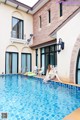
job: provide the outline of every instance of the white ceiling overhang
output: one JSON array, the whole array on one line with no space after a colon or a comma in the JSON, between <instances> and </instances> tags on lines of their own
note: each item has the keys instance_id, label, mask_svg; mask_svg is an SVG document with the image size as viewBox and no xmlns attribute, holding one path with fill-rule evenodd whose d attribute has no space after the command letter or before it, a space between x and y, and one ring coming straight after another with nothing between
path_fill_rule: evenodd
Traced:
<instances>
[{"instance_id":1,"label":"white ceiling overhang","mask_svg":"<svg viewBox=\"0 0 80 120\"><path fill-rule=\"evenodd\" d=\"M37 12L41 7L49 1L50 0L40 0L32 7L30 7L16 0L1 0L1 2L3 2L5 4L15 7L17 9L19 9L25 12L27 12L31 14L33 14Z\"/></svg>"},{"instance_id":2,"label":"white ceiling overhang","mask_svg":"<svg viewBox=\"0 0 80 120\"><path fill-rule=\"evenodd\" d=\"M28 6L15 0L3 0L0 2L4 2L3 3L11 6L17 8L15 9L19 9L25 12L26 12L32 8Z\"/></svg>"}]
</instances>

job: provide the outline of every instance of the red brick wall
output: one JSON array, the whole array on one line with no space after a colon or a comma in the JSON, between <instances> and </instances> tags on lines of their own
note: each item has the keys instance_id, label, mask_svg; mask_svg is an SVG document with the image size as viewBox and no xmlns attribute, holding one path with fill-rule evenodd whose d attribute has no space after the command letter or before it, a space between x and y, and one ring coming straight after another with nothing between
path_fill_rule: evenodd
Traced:
<instances>
[{"instance_id":1,"label":"red brick wall","mask_svg":"<svg viewBox=\"0 0 80 120\"><path fill-rule=\"evenodd\" d=\"M59 15L59 4L55 2L57 1L55 0L50 0L49 2L42 7L39 11L34 14L33 19L33 29L34 37L33 44L34 46L48 41L52 39L49 35L49 34L55 30L58 26L59 25L71 14L78 8L78 6L68 5L63 5L63 15L61 18ZM48 15L47 11L50 9L51 11L51 23L52 24L48 25ZM43 29L39 30L39 18L40 14L42 18L42 28Z\"/></svg>"}]
</instances>

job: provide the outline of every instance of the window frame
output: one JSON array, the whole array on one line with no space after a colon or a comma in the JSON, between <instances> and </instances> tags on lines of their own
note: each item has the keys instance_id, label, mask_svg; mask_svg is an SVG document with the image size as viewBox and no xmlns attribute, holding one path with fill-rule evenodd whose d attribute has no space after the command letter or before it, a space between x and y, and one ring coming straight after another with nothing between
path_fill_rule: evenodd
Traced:
<instances>
[{"instance_id":1,"label":"window frame","mask_svg":"<svg viewBox=\"0 0 80 120\"><path fill-rule=\"evenodd\" d=\"M12 26L11 37L18 39L25 39L24 38L24 20L20 19L16 17L12 16ZM19 38L19 35L18 37L14 37L13 34L13 19L18 19L16 20L22 21L22 31L21 29L22 33L21 38Z\"/></svg>"},{"instance_id":2,"label":"window frame","mask_svg":"<svg viewBox=\"0 0 80 120\"><path fill-rule=\"evenodd\" d=\"M80 71L80 68L78 68L79 61L80 55L80 50L79 50L77 58L76 67L76 84L78 84L78 71Z\"/></svg>"},{"instance_id":3,"label":"window frame","mask_svg":"<svg viewBox=\"0 0 80 120\"><path fill-rule=\"evenodd\" d=\"M51 60L50 55L50 53L53 53L54 52L54 56L56 56L52 59L54 59L54 66L57 66L57 53L56 49L57 45L55 44L52 45L44 47L41 48L40 51L40 67L42 67L42 55L44 55L45 57L44 64L45 62L45 73L46 75L46 54L49 54L49 62L50 64L50 58ZM51 46L54 46L54 51L51 51L50 50ZM46 52L46 48L49 48L49 52ZM42 49L44 48L44 52L42 54Z\"/></svg>"},{"instance_id":4,"label":"window frame","mask_svg":"<svg viewBox=\"0 0 80 120\"><path fill-rule=\"evenodd\" d=\"M39 27L41 30L42 26L42 18L40 14L39 19Z\"/></svg>"},{"instance_id":5,"label":"window frame","mask_svg":"<svg viewBox=\"0 0 80 120\"><path fill-rule=\"evenodd\" d=\"M37 65L38 62L38 58L37 60L38 56L38 49L36 49L36 65L38 68L38 63Z\"/></svg>"},{"instance_id":6,"label":"window frame","mask_svg":"<svg viewBox=\"0 0 80 120\"><path fill-rule=\"evenodd\" d=\"M48 22L50 25L51 21L51 9L49 9L48 12Z\"/></svg>"},{"instance_id":7,"label":"window frame","mask_svg":"<svg viewBox=\"0 0 80 120\"><path fill-rule=\"evenodd\" d=\"M61 1L59 4L59 9L60 17L64 16L63 15L63 3Z\"/></svg>"}]
</instances>

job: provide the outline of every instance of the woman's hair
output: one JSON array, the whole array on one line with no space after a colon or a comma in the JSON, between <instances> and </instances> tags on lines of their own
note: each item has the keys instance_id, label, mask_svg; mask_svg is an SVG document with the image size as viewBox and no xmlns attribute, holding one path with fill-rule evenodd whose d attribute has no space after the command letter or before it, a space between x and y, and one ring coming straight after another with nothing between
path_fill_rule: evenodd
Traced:
<instances>
[{"instance_id":1,"label":"woman's hair","mask_svg":"<svg viewBox=\"0 0 80 120\"><path fill-rule=\"evenodd\" d=\"M51 65L49 63L48 67L48 71L49 73L51 69Z\"/></svg>"}]
</instances>

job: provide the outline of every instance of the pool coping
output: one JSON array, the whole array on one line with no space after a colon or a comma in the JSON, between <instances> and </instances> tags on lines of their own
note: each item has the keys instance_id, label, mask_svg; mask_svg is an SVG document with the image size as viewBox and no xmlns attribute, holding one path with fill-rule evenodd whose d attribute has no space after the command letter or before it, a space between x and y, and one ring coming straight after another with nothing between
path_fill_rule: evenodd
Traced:
<instances>
[{"instance_id":1,"label":"pool coping","mask_svg":"<svg viewBox=\"0 0 80 120\"><path fill-rule=\"evenodd\" d=\"M61 83L74 86L76 87L80 87L80 85L78 84L68 82L64 81L61 82L57 80L48 80L51 81L57 82ZM20 73L18 74L0 74L0 76L13 75L19 75L28 76ZM41 76L35 75L37 76L31 76L37 78L44 79L45 76Z\"/></svg>"},{"instance_id":2,"label":"pool coping","mask_svg":"<svg viewBox=\"0 0 80 120\"><path fill-rule=\"evenodd\" d=\"M61 81L63 82L61 82L57 80L49 80L49 81L62 83L64 84L71 85L76 87L80 87L80 85L73 83ZM43 79L43 77L39 76L34 76L35 78L39 78Z\"/></svg>"}]
</instances>

